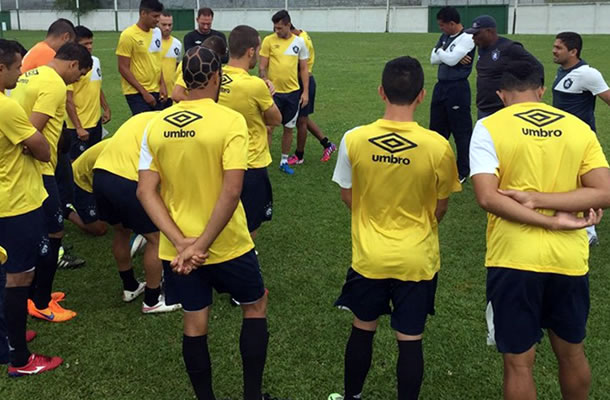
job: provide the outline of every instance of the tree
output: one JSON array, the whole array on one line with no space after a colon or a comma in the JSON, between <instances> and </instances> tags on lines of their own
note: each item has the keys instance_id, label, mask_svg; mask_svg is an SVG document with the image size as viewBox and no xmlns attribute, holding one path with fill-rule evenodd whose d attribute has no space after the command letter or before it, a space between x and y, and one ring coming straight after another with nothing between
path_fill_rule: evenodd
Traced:
<instances>
[{"instance_id":1,"label":"tree","mask_svg":"<svg viewBox=\"0 0 610 400\"><path fill-rule=\"evenodd\" d=\"M79 0L80 11L77 9L76 4L77 0L55 0L55 8L59 10L67 10L77 14L78 10L81 16L87 13L100 7L100 0Z\"/></svg>"}]
</instances>

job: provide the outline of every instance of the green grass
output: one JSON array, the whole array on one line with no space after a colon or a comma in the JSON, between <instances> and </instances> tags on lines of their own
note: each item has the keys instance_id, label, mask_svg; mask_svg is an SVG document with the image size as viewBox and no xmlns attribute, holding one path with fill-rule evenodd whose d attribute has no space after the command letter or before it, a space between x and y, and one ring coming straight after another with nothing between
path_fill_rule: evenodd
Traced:
<instances>
[{"instance_id":1,"label":"green grass","mask_svg":"<svg viewBox=\"0 0 610 400\"><path fill-rule=\"evenodd\" d=\"M328 393L342 390L343 352L352 316L332 307L350 262L349 213L339 199L339 188L330 181L335 162L320 164L321 147L311 137L307 145L306 160L293 177L281 176L274 163L270 169L275 199L274 220L261 228L257 245L266 283L270 290L269 321L271 336L265 378L265 391L301 400L326 399ZM55 372L18 380L0 379L0 399L177 399L194 398L181 359L181 314L141 316L139 300L126 306L120 299L120 282L110 250L111 235L98 239L83 236L68 224L66 241L75 245L74 252L88 260L84 269L58 272L55 288L68 292L66 306L79 312L77 319L61 325L30 320L29 326L40 333L30 349L64 357L65 363ZM462 192L452 197L449 212L440 227L442 261L435 316L429 319L424 342L426 369L421 399L497 399L501 397L501 356L485 344L485 213L477 206L469 183ZM427 93L431 94L437 71L428 63L429 52L438 37L433 34L357 34L313 33L318 57L315 70L318 87L315 120L332 140L338 142L347 129L378 119L384 108L376 93L385 60L406 54L417 57L425 68ZM593 249L591 257L591 312L586 348L593 370L592 399L610 399L609 329L610 325L610 268L610 230L606 221L599 229L602 246ZM210 344L217 397L240 398L241 372L238 345L241 312L229 306L226 296L217 297L211 316ZM365 399L395 399L396 344L387 318L382 318L376 338L373 364L365 388ZM119 35L113 33L97 33L95 54L102 60L105 91L114 115L108 130L113 131L130 115L120 89L114 49ZM540 399L560 399L555 361L546 337L539 348L535 374ZM555 68L551 60L552 36L521 36L516 38L545 63L547 83L553 82ZM586 36L584 57L608 76L606 48L610 47L608 36ZM597 113L600 141L610 149L610 114L605 104L599 103ZM9 32L7 36L16 38L29 47L43 36L40 32ZM417 113L417 120L424 126L428 125L429 95ZM279 158L279 137L275 135L272 156ZM550 89L544 99L550 101Z\"/></svg>"}]
</instances>

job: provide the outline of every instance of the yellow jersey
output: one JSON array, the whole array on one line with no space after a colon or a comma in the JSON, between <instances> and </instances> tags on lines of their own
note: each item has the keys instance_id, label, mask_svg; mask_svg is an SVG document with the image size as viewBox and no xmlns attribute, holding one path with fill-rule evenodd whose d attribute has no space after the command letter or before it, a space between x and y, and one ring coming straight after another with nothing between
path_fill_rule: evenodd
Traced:
<instances>
[{"instance_id":1,"label":"yellow jersey","mask_svg":"<svg viewBox=\"0 0 610 400\"><path fill-rule=\"evenodd\" d=\"M41 175L37 168L35 159L28 155L24 155L22 142L38 132L30 123L26 114L19 104L0 91L0 133L0 181L2 185L0 192L0 218L15 216L24 214L39 208L47 195L43 185Z\"/></svg>"},{"instance_id":2,"label":"yellow jersey","mask_svg":"<svg viewBox=\"0 0 610 400\"><path fill-rule=\"evenodd\" d=\"M519 103L503 109L488 117L478 121L473 132L470 152L471 176L484 173L497 175L499 182L499 188L550 193L569 192L582 186L580 177L593 169L609 167L595 134L586 123L568 113L542 103ZM587 274L589 249L586 230L555 231L513 222L489 213L487 231L487 249L485 265L489 267L503 267L528 271L576 276ZM544 214L553 215L554 210L537 210Z\"/></svg>"},{"instance_id":3,"label":"yellow jersey","mask_svg":"<svg viewBox=\"0 0 610 400\"><path fill-rule=\"evenodd\" d=\"M212 214L222 189L225 170L247 170L248 142L248 132L246 123L242 115L209 99L183 101L161 112L149 124L142 142L139 170L157 170L161 179L160 194L173 220L186 237L197 237L202 234ZM252 249L254 245L248 231L245 213L240 201L231 219L210 247L209 256L205 265L221 263L239 257ZM176 249L163 233L161 233L159 256L162 260L172 260L177 254Z\"/></svg>"},{"instance_id":4,"label":"yellow jersey","mask_svg":"<svg viewBox=\"0 0 610 400\"><path fill-rule=\"evenodd\" d=\"M53 176L57 162L58 149L57 148L66 114L65 110L66 96L66 84L59 74L52 68L47 66L43 66L31 70L21 75L15 89L11 90L10 96L19 103L29 117L32 113L37 112L50 116L42 132L49 143L51 152L51 160L47 163L37 161L40 172L44 175Z\"/></svg>"},{"instance_id":5,"label":"yellow jersey","mask_svg":"<svg viewBox=\"0 0 610 400\"><path fill-rule=\"evenodd\" d=\"M121 32L115 55L130 58L130 69L139 83L149 92L159 92L160 86L162 53L161 49L162 45L162 34L158 27L145 32L135 24ZM137 94L137 90L121 77L121 81L122 91L124 95Z\"/></svg>"},{"instance_id":6,"label":"yellow jersey","mask_svg":"<svg viewBox=\"0 0 610 400\"><path fill-rule=\"evenodd\" d=\"M267 86L263 80L249 74L246 70L226 65L223 69L223 74L218 103L228 107L242 114L246 121L248 128L248 169L267 167L271 162L271 156L269 150L266 126L264 120L263 113L275 104Z\"/></svg>"},{"instance_id":7,"label":"yellow jersey","mask_svg":"<svg viewBox=\"0 0 610 400\"><path fill-rule=\"evenodd\" d=\"M351 229L352 233L352 268L363 276L373 279L398 279L404 281L431 280L440 268L438 225L435 215L437 200L448 198L451 192L461 191L454 154L448 142L439 134L421 127L415 122L399 122L381 119L371 124L353 129L345 134L341 142L336 166L332 180L345 189L352 189Z\"/></svg>"},{"instance_id":8,"label":"yellow jersey","mask_svg":"<svg viewBox=\"0 0 610 400\"><path fill-rule=\"evenodd\" d=\"M88 149L72 163L74 182L79 188L89 193L93 193L93 172L94 166L100 154L112 140L112 138L101 141Z\"/></svg>"},{"instance_id":9,"label":"yellow jersey","mask_svg":"<svg viewBox=\"0 0 610 400\"><path fill-rule=\"evenodd\" d=\"M171 95L173 89L177 78L177 70L176 68L181 59L182 45L180 41L171 35L167 40L163 39L162 42L162 49L161 51L163 55L162 64L163 77L165 82L168 94Z\"/></svg>"},{"instance_id":10,"label":"yellow jersey","mask_svg":"<svg viewBox=\"0 0 610 400\"><path fill-rule=\"evenodd\" d=\"M77 82L67 86L67 90L73 92L73 100L77 114L81 123L82 127L86 129L95 127L98 123L101 117L101 97L102 81L101 64L99 58L92 56L93 64L92 68L87 75L83 76ZM66 124L69 129L76 129L73 121L66 115Z\"/></svg>"},{"instance_id":11,"label":"yellow jersey","mask_svg":"<svg viewBox=\"0 0 610 400\"><path fill-rule=\"evenodd\" d=\"M124 123L119 128L112 137L112 141L106 147L97 158L93 169L102 169L132 181L138 181L138 166L140 155L141 142L147 124L159 113L152 111L138 114L130 118Z\"/></svg>"},{"instance_id":12,"label":"yellow jersey","mask_svg":"<svg viewBox=\"0 0 610 400\"><path fill-rule=\"evenodd\" d=\"M267 74L269 79L273 84L277 93L288 93L296 91L300 89L298 78L298 71L299 61L308 59L309 55L305 41L300 37L293 34L287 39L280 38L277 34L273 33L264 38L261 46L260 55L269 59Z\"/></svg>"},{"instance_id":13,"label":"yellow jersey","mask_svg":"<svg viewBox=\"0 0 610 400\"><path fill-rule=\"evenodd\" d=\"M315 51L312 40L308 33L305 31L303 29L299 35L304 41L307 47L309 55L308 61L307 62L308 66L308 70L310 74L313 74L313 68L315 61Z\"/></svg>"},{"instance_id":14,"label":"yellow jersey","mask_svg":"<svg viewBox=\"0 0 610 400\"><path fill-rule=\"evenodd\" d=\"M0 264L4 264L7 260L8 258L6 250L2 247L0 245Z\"/></svg>"}]
</instances>

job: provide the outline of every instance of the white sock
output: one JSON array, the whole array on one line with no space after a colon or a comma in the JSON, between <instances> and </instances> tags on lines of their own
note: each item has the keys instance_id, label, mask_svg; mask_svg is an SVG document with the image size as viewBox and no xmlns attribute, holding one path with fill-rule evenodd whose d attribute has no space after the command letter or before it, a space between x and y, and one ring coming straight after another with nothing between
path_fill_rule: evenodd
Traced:
<instances>
[{"instance_id":1,"label":"white sock","mask_svg":"<svg viewBox=\"0 0 610 400\"><path fill-rule=\"evenodd\" d=\"M287 162L289 155L287 154L281 154L281 158L280 165L282 165L286 163L287 163Z\"/></svg>"}]
</instances>

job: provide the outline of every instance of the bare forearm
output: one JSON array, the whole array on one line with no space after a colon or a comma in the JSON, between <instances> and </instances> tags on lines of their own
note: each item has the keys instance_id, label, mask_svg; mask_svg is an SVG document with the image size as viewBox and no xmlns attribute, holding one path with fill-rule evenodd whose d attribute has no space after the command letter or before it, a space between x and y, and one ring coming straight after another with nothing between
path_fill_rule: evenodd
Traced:
<instances>
[{"instance_id":1,"label":"bare forearm","mask_svg":"<svg viewBox=\"0 0 610 400\"><path fill-rule=\"evenodd\" d=\"M108 103L107 102L105 95L103 91L100 91L100 103L102 108L106 111L108 111L110 108Z\"/></svg>"},{"instance_id":2,"label":"bare forearm","mask_svg":"<svg viewBox=\"0 0 610 400\"><path fill-rule=\"evenodd\" d=\"M141 94L143 94L147 92L144 88L137 80L133 74L129 67L121 66L119 66L119 71L122 77L133 87Z\"/></svg>"},{"instance_id":3,"label":"bare forearm","mask_svg":"<svg viewBox=\"0 0 610 400\"><path fill-rule=\"evenodd\" d=\"M66 104L66 111L75 128L78 129L82 128L82 124L80 120L76 111L76 108L71 96L67 99Z\"/></svg>"},{"instance_id":4,"label":"bare forearm","mask_svg":"<svg viewBox=\"0 0 610 400\"><path fill-rule=\"evenodd\" d=\"M184 236L169 214L168 210L159 194L156 190L152 191L142 191L138 190L138 198L147 213L153 222L166 237L175 245L182 240Z\"/></svg>"},{"instance_id":5,"label":"bare forearm","mask_svg":"<svg viewBox=\"0 0 610 400\"><path fill-rule=\"evenodd\" d=\"M604 209L610 207L610 199L608 193L603 190L595 188L580 188L570 192L558 193L532 193L534 205L535 208L548 209L570 212L576 212L592 208L595 209L602 208Z\"/></svg>"},{"instance_id":6,"label":"bare forearm","mask_svg":"<svg viewBox=\"0 0 610 400\"><path fill-rule=\"evenodd\" d=\"M239 195L232 194L225 191L223 191L220 196L202 235L198 238L195 244L198 248L207 251L212 244L228 223L232 217L239 203Z\"/></svg>"},{"instance_id":7,"label":"bare forearm","mask_svg":"<svg viewBox=\"0 0 610 400\"><path fill-rule=\"evenodd\" d=\"M534 210L527 208L511 198L495 193L493 193L488 195L484 201L479 200L479 204L488 212L510 221L523 224L541 227L547 229L553 229L554 227L552 217L544 215Z\"/></svg>"}]
</instances>

